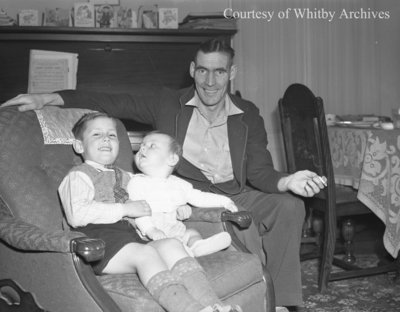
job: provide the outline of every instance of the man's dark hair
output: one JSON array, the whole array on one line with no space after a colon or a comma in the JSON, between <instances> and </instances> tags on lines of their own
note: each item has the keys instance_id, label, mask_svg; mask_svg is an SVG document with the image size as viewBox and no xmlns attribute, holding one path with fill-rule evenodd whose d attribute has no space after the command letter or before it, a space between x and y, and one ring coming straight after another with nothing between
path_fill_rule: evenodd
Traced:
<instances>
[{"instance_id":1,"label":"man's dark hair","mask_svg":"<svg viewBox=\"0 0 400 312\"><path fill-rule=\"evenodd\" d=\"M231 63L232 62L235 54L234 49L230 46L229 41L225 38L218 37L218 38L211 39L201 43L195 54L194 59L195 62L198 52L208 53L217 52L223 53L227 55L230 59Z\"/></svg>"},{"instance_id":2,"label":"man's dark hair","mask_svg":"<svg viewBox=\"0 0 400 312\"><path fill-rule=\"evenodd\" d=\"M79 140L83 140L83 134L86 129L87 125L88 122L97 118L103 117L108 118L112 120L116 123L116 120L108 115L102 112L91 112L83 115L75 124L72 129L72 132L75 138Z\"/></svg>"}]
</instances>

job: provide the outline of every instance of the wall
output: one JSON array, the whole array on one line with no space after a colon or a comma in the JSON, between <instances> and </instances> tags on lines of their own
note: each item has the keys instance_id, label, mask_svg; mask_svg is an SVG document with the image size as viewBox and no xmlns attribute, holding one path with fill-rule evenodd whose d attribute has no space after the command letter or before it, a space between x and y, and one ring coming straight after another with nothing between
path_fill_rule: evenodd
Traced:
<instances>
[{"instance_id":1,"label":"wall","mask_svg":"<svg viewBox=\"0 0 400 312\"><path fill-rule=\"evenodd\" d=\"M233 9L243 11L283 11L290 8L293 13L287 18L279 19L275 17L269 22L264 19L239 19L239 33L235 36L234 45L238 56L239 74L235 80L234 88L240 90L243 96L251 100L258 106L265 121L269 142L268 147L272 154L277 169L285 169L285 159L277 105L285 90L292 83L297 82L307 84L315 94L323 98L326 113L347 114L370 113L391 116L391 108L400 106L399 100L400 64L398 60L400 49L398 31L400 27L399 11L400 3L395 0L296 0L249 0L245 2L238 0L233 0ZM330 22L323 19L299 19L294 17L293 8L325 9L335 11L337 15L342 9L351 10L381 10L390 12L390 18L382 20L364 19L334 20Z\"/></svg>"},{"instance_id":2,"label":"wall","mask_svg":"<svg viewBox=\"0 0 400 312\"><path fill-rule=\"evenodd\" d=\"M179 7L179 17L180 21L190 12L209 12L222 11L228 4L230 0L155 0L120 0L120 5L133 8L133 9L137 10L140 5L144 4L148 5L157 4L161 7ZM24 9L36 9L43 12L45 8L72 8L75 2L84 2L86 1L63 0L1 0L0 4L0 8L4 8L8 12L11 17L15 18L19 10Z\"/></svg>"},{"instance_id":3,"label":"wall","mask_svg":"<svg viewBox=\"0 0 400 312\"><path fill-rule=\"evenodd\" d=\"M377 60L378 74L380 78L380 89L379 100L385 108L385 113L390 114L389 110L392 108L400 108L400 38L399 34L400 26L400 5L398 0L387 0L383 1L377 1L377 8L382 8L389 9L393 17L387 23L379 23L376 30L377 46L378 50L377 55Z\"/></svg>"}]
</instances>

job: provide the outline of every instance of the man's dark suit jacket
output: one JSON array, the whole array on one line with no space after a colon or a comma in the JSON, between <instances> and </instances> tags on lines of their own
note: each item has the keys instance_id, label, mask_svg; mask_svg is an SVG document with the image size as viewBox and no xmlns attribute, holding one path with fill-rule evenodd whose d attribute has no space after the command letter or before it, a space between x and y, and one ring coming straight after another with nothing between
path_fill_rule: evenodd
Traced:
<instances>
[{"instance_id":1,"label":"man's dark suit jacket","mask_svg":"<svg viewBox=\"0 0 400 312\"><path fill-rule=\"evenodd\" d=\"M181 160L176 172L180 176L193 184L196 189L231 195L237 194L243 191L247 182L253 187L267 193L273 193L278 192L277 185L278 181L284 174L278 172L274 169L271 156L267 148L267 136L263 120L259 113L259 109L252 103L233 95L229 94L234 104L243 111L243 114L228 116L228 129L229 143L233 169L235 180L217 184L213 184L204 176L200 170L184 159ZM164 89L154 96L142 97L129 94L108 94L79 91L63 91L59 92L65 103L65 108L84 108L106 112L111 116L123 119L131 119L141 123L150 124L155 129L175 137L183 145L188 126L194 107L185 105L194 95L194 87L178 90Z\"/></svg>"}]
</instances>

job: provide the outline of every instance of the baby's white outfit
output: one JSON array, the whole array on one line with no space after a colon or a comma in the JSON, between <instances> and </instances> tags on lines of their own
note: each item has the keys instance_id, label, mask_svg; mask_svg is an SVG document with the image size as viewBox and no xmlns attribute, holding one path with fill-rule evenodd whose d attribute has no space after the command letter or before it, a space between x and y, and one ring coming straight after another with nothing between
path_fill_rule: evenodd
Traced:
<instances>
[{"instance_id":1,"label":"baby's white outfit","mask_svg":"<svg viewBox=\"0 0 400 312\"><path fill-rule=\"evenodd\" d=\"M217 207L226 207L232 203L231 199L225 196L201 191L193 188L192 184L178 177L171 175L166 178L156 178L147 176L143 174L137 174L132 177L127 186L130 200L146 200L151 208L152 212L152 216L140 217L135 219L135 223L143 237L151 227L155 227L163 231L167 237L180 238L185 245L188 242L183 241L186 227L181 221L177 219L177 208L182 205L189 204L198 207L206 208Z\"/></svg>"}]
</instances>

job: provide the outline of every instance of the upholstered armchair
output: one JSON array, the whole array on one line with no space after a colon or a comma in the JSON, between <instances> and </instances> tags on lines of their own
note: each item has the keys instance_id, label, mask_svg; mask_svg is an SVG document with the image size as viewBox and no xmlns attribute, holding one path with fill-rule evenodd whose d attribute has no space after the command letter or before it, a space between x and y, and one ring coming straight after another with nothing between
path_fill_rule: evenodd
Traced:
<instances>
[{"instance_id":1,"label":"upholstered armchair","mask_svg":"<svg viewBox=\"0 0 400 312\"><path fill-rule=\"evenodd\" d=\"M69 129L83 111L77 110L64 110L52 108L37 112L18 112L16 108L0 108L0 310L10 308L20 307L22 311L49 311L76 312L113 311L160 312L164 310L152 299L135 274L95 276L89 263L102 257L104 250L104 241L86 238L82 233L71 231L64 219L57 192L58 186L64 176L72 166L81 162L68 143L69 138L63 136L60 123L67 123L63 126ZM225 302L239 304L247 312L274 311L273 287L270 277L256 256L240 251L240 243L234 238L234 245L228 250L198 258L219 297ZM206 236L232 227L232 221L244 225L249 221L248 216L227 213L221 209L194 209L194 214L190 221L191 226L195 226ZM133 153L125 130L121 122L118 129L121 147L117 164L124 169L132 171ZM56 116L55 120L47 120L48 116Z\"/></svg>"}]
</instances>

